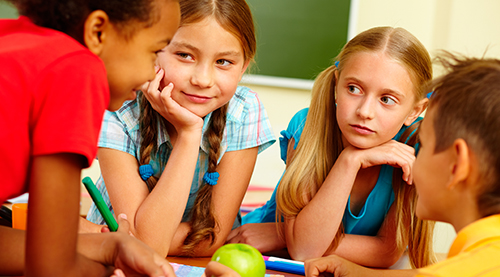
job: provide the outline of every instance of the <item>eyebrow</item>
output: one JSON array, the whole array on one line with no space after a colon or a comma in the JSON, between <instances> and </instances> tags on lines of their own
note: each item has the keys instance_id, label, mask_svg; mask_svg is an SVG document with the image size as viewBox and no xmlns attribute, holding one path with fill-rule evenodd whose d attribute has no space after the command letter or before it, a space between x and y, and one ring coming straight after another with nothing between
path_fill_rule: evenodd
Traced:
<instances>
[{"instance_id":1,"label":"eyebrow","mask_svg":"<svg viewBox=\"0 0 500 277\"><path fill-rule=\"evenodd\" d=\"M192 50L192 51L199 52L200 52L200 49L188 43L180 42L173 42L172 45L178 47L185 47ZM240 52L236 51L226 51L222 52L218 52L217 55L218 56L239 56L240 54Z\"/></svg>"},{"instance_id":2,"label":"eyebrow","mask_svg":"<svg viewBox=\"0 0 500 277\"><path fill-rule=\"evenodd\" d=\"M394 94L399 98L401 99L406 98L406 95L396 90L388 89L390 88L383 88L382 91L383 93ZM346 77L345 80L348 81L353 81L361 84L361 86L366 87L365 83L361 80L355 77Z\"/></svg>"},{"instance_id":3,"label":"eyebrow","mask_svg":"<svg viewBox=\"0 0 500 277\"><path fill-rule=\"evenodd\" d=\"M171 39L169 38L165 39L164 39L157 42L157 44L165 44L165 42L168 46L171 42Z\"/></svg>"}]
</instances>

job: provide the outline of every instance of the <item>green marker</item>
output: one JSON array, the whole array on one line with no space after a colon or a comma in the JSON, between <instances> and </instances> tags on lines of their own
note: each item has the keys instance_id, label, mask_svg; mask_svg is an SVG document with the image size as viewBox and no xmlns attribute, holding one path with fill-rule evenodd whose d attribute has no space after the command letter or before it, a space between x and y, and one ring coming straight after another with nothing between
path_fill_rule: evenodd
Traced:
<instances>
[{"instance_id":1,"label":"green marker","mask_svg":"<svg viewBox=\"0 0 500 277\"><path fill-rule=\"evenodd\" d=\"M118 225L114 217L111 212L108 208L99 191L94 184L90 177L85 177L82 181L90 195L97 208L103 217L110 230L113 232L117 231L118 227Z\"/></svg>"}]
</instances>

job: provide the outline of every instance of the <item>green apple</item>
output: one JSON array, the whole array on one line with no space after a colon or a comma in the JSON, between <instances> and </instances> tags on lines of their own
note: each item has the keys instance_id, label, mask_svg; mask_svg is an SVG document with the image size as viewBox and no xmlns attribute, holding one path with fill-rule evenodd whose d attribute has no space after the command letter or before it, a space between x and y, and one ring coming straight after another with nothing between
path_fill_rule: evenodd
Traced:
<instances>
[{"instance_id":1,"label":"green apple","mask_svg":"<svg viewBox=\"0 0 500 277\"><path fill-rule=\"evenodd\" d=\"M212 257L211 261L216 261L229 267L238 273L243 277L261 277L265 276L266 268L264 260L261 253L255 248L247 244L237 243L230 243L232 244L227 244L221 247L216 251Z\"/></svg>"}]
</instances>

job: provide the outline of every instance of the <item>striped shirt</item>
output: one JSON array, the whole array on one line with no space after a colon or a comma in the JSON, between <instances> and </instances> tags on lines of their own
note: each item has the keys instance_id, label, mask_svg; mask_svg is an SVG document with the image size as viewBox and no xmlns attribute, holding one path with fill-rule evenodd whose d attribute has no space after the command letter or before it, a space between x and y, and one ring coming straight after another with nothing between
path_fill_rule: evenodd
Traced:
<instances>
[{"instance_id":1,"label":"striped shirt","mask_svg":"<svg viewBox=\"0 0 500 277\"><path fill-rule=\"evenodd\" d=\"M226 120L226 125L221 145L221 153L219 157L219 162L225 152L258 147L259 153L273 144L276 140L271 127L267 113L257 94L246 87L239 86L229 103ZM139 125L140 108L137 100L127 102L116 112L106 112L101 132L99 147L116 149L133 155L139 162L141 139ZM198 191L203 182L203 176L207 170L208 164L209 143L205 136L211 115L211 113L205 117L198 159L188 201L183 217L183 222L189 221L189 213L194 203ZM168 134L165 129L158 127L158 152L155 158L151 160L150 164L155 172L154 176L159 178L164 168L160 164L160 160L164 166L172 151L172 145ZM105 224L104 220L93 203L86 219L98 224ZM113 211L105 185L101 176L95 184L100 191L109 208Z\"/></svg>"}]
</instances>

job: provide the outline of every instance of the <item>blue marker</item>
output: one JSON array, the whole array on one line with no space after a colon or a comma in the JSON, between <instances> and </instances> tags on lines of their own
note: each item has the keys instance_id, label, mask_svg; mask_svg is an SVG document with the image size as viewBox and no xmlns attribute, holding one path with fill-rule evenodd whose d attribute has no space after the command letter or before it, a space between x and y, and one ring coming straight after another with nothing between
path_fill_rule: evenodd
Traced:
<instances>
[{"instance_id":1,"label":"blue marker","mask_svg":"<svg viewBox=\"0 0 500 277\"><path fill-rule=\"evenodd\" d=\"M305 275L305 270L304 265L288 262L277 260L275 261L265 260L266 269L295 274L301 275Z\"/></svg>"},{"instance_id":2,"label":"blue marker","mask_svg":"<svg viewBox=\"0 0 500 277\"><path fill-rule=\"evenodd\" d=\"M96 187L92 181L90 177L85 177L82 181L90 195L97 208L103 217L110 230L110 231L114 232L118 230L118 225L115 219L101 195L99 191Z\"/></svg>"}]
</instances>

